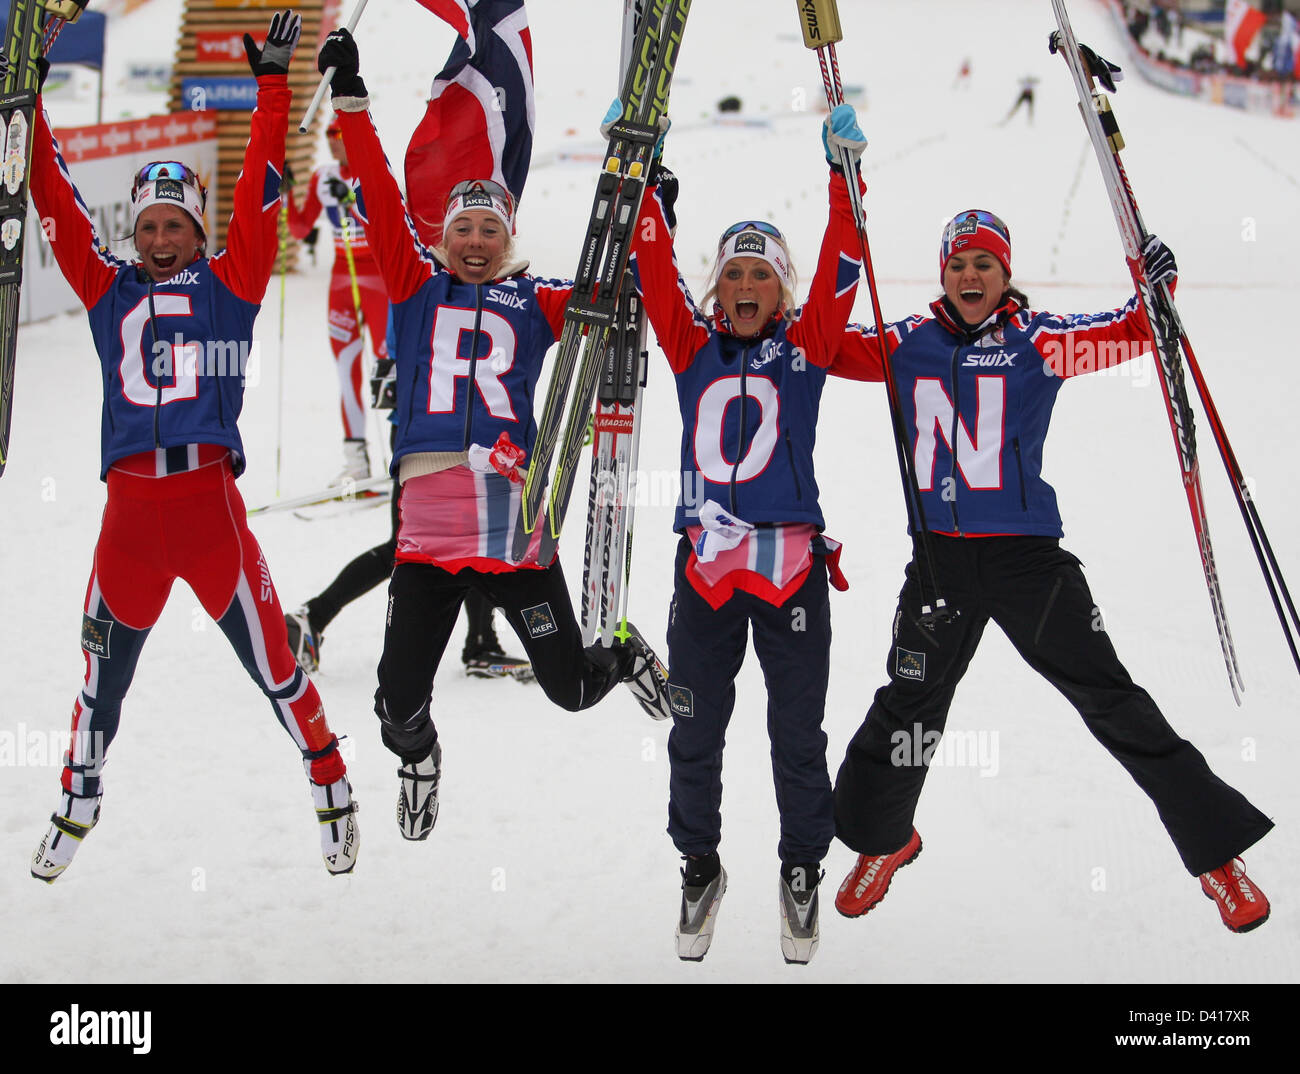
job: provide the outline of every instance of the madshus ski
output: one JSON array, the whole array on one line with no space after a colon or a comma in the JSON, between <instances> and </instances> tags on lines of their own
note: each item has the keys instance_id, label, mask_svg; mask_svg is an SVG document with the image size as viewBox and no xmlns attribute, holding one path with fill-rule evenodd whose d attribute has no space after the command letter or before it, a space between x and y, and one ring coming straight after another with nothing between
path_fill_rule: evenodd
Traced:
<instances>
[{"instance_id":1,"label":"madshus ski","mask_svg":"<svg viewBox=\"0 0 1300 1074\"><path fill-rule=\"evenodd\" d=\"M8 463L25 228L28 209L28 194L33 116L40 80L38 62L66 22L77 20L87 0L11 0L4 52L0 57L0 218L0 476Z\"/></svg>"},{"instance_id":2,"label":"madshus ski","mask_svg":"<svg viewBox=\"0 0 1300 1074\"><path fill-rule=\"evenodd\" d=\"M584 646L597 640L609 647L625 626L627 586L630 571L635 482L639 444L639 411L646 380L645 315L635 286L628 280L620 297L615 333L606 353L593 423L593 450L580 615Z\"/></svg>"},{"instance_id":3,"label":"madshus ski","mask_svg":"<svg viewBox=\"0 0 1300 1074\"><path fill-rule=\"evenodd\" d=\"M624 109L622 118L611 126L606 162L598 184L551 377L525 481L513 541L513 558L522 560L538 524L543 526L539 563L548 563L553 558L583 445L597 383L614 326L635 227L667 101L676 59L692 0L649 0L635 39L619 99ZM569 413L560 439L561 421L567 401Z\"/></svg>"},{"instance_id":4,"label":"madshus ski","mask_svg":"<svg viewBox=\"0 0 1300 1074\"><path fill-rule=\"evenodd\" d=\"M1241 704L1240 691L1244 690L1228 623L1210 538L1197 454L1193 413L1187 391L1183 355L1187 360L1217 443L1295 664L1300 671L1300 658L1292 628L1300 632L1300 621L1244 478L1226 436L1166 283L1153 288L1146 276L1142 253L1149 236L1120 157L1124 142L1107 96L1096 89L1097 81L1113 93L1120 69L1076 41L1063 0L1052 0L1058 28L1050 37L1049 50L1062 54L1072 74L1079 100L1079 107L1098 159L1136 289L1153 331L1159 373L1202 564L1234 700ZM1291 618L1282 608L1283 599Z\"/></svg>"}]
</instances>

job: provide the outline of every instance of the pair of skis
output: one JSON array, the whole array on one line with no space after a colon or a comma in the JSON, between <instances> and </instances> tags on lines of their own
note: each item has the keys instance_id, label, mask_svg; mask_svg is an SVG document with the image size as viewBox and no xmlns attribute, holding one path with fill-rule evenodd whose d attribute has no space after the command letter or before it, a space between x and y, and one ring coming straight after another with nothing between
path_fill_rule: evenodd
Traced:
<instances>
[{"instance_id":1,"label":"pair of skis","mask_svg":"<svg viewBox=\"0 0 1300 1074\"><path fill-rule=\"evenodd\" d=\"M1153 332L1160 378L1203 568L1233 696L1239 705L1243 686L1227 618L1212 549L1196 447L1195 428L1183 362L1185 356L1228 476L1295 665L1300 671L1300 651L1296 650L1300 621L1246 481L1232 449L1167 285L1151 286L1143 262L1143 249L1149 237L1119 154L1125 146L1107 97L1096 88L1098 82L1113 92L1118 69L1076 41L1064 0L1052 0L1058 28L1050 37L1050 50L1062 54L1072 74L1081 112L1100 165L1136 290Z\"/></svg>"},{"instance_id":2,"label":"pair of skis","mask_svg":"<svg viewBox=\"0 0 1300 1074\"><path fill-rule=\"evenodd\" d=\"M40 78L38 62L49 49L65 23L77 20L87 0L11 0L4 51L0 58L0 476L8 463L24 242L27 214L32 128Z\"/></svg>"},{"instance_id":3,"label":"pair of skis","mask_svg":"<svg viewBox=\"0 0 1300 1074\"><path fill-rule=\"evenodd\" d=\"M529 464L513 541L513 557L521 560L540 525L542 531L539 563L552 560L573 487L576 467L583 446L597 384L617 323L619 297L623 290L633 236L668 101L668 93L691 0L647 0L619 95L623 115L611 127L605 166L599 180L550 381Z\"/></svg>"},{"instance_id":4,"label":"pair of skis","mask_svg":"<svg viewBox=\"0 0 1300 1074\"><path fill-rule=\"evenodd\" d=\"M625 0L621 117L611 126L605 166L599 179L523 490L512 543L513 557L522 559L540 526L538 562L549 563L554 557L589 425L592 431L593 451L581 608L584 642L609 644L625 630L626 582L630 564L634 482L639 432L636 415L645 383L644 316L628 266L633 236L666 112L671 82L691 0ZM591 412L595 396L600 395L594 419Z\"/></svg>"}]
</instances>

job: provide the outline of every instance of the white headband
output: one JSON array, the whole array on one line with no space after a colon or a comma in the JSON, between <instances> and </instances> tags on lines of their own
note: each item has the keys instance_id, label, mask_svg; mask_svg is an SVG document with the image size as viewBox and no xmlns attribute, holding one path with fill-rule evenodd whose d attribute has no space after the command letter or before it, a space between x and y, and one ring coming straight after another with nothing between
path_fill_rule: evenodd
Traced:
<instances>
[{"instance_id":1,"label":"white headband","mask_svg":"<svg viewBox=\"0 0 1300 1074\"><path fill-rule=\"evenodd\" d=\"M756 257L768 263L775 270L785 289L791 289L790 270L787 252L774 237L765 235L755 230L744 230L730 237L723 245L719 259L719 274L728 262L739 257Z\"/></svg>"},{"instance_id":2,"label":"white headband","mask_svg":"<svg viewBox=\"0 0 1300 1074\"><path fill-rule=\"evenodd\" d=\"M474 189L454 196L449 200L443 223L444 232L449 227L454 219L465 212L478 210L492 213L506 226L507 230L513 231L513 223L509 205L505 199L484 189Z\"/></svg>"},{"instance_id":3,"label":"white headband","mask_svg":"<svg viewBox=\"0 0 1300 1074\"><path fill-rule=\"evenodd\" d=\"M201 237L206 237L206 228L203 217L203 200L199 192L191 185L176 179L164 178L142 183L132 196L131 209L132 232L134 233L139 218L145 210L155 205L173 205L188 214L195 222Z\"/></svg>"}]
</instances>

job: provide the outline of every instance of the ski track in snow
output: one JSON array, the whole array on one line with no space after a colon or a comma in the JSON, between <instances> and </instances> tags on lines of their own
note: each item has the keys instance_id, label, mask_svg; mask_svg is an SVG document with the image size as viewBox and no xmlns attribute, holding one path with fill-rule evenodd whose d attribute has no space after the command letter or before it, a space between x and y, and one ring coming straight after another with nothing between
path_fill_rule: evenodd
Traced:
<instances>
[{"instance_id":1,"label":"ski track in snow","mask_svg":"<svg viewBox=\"0 0 1300 1074\"><path fill-rule=\"evenodd\" d=\"M842 920L829 902L854 855L837 843L827 858L820 952L808 968L785 967L778 949L777 835L762 678L752 651L740 676L725 762L723 858L731 880L705 962L683 965L672 953L680 862L666 835L668 726L647 721L624 690L582 715L551 707L536 687L465 679L454 637L434 694L445 765L439 825L427 843L405 844L393 824L397 761L380 746L372 705L385 602L382 587L344 611L327 632L318 684L335 732L346 734L363 843L355 875L331 879L321 865L308 790L293 747L186 586L179 583L146 648L107 769L102 820L65 876L50 887L30 880L27 864L56 798L59 757L40 746L64 728L83 673L78 623L103 496L98 471L100 384L83 315L68 315L22 329L11 464L0 486L3 519L0 746L10 743L0 783L0 979L10 982L321 981L1295 982L1299 975L1300 789L1293 775L1297 681L1205 421L1199 421L1202 465L1220 573L1248 692L1240 711L1231 704L1159 389L1150 367L1072 381L1059 396L1044 466L1064 510L1066 546L1082 558L1122 660L1217 771L1278 822L1246 861L1274 905L1270 923L1247 937L1231 936L1181 865L1149 802L1085 732L1074 711L990 628L952 707L948 731L997 748L997 766L936 766L917 814L926 849L866 920ZM1046 51L1049 5L1018 0L842 3L844 80L865 85L869 232L887 318L920 312L936 294L939 226L961 208L988 206L1011 224L1017 280L1038 306L1069 313L1118 306L1130 287L1100 175L1090 157L1064 216L1086 138L1065 66ZM1112 100L1127 141L1126 166L1148 223L1179 255L1179 306L1285 572L1300 586L1300 518L1288 452L1300 379L1286 334L1299 222L1297 124L1168 97L1132 74ZM820 81L816 57L801 46L790 0L751 0L740 23L719 4L696 3L682 49L666 160L681 178L678 258L698 297L722 227L740 218L772 218L789 235L805 289L825 222L825 173L818 134ZM841 382L825 392L818 449L823 509L853 588L834 597L834 662L825 724L832 777L884 673L889 626L909 549L882 388ZM329 253L287 281L284 494L319 486L338 470L340 430L324 312ZM616 14L592 22L591 67L576 64L564 29L579 0L531 3L538 92L537 157L590 142L615 86ZM357 34L388 158L399 162L451 33L413 4L372 5ZM365 511L324 522L274 515L254 521L286 610L319 591L351 557L387 536L387 512ZM523 200L518 247L540 275L568 276L593 192L593 166L536 167ZM239 487L250 505L274 495L278 289L273 281L257 329L265 365L240 422L251 464ZM630 616L662 652L675 544L670 500L639 506ZM641 461L650 475L676 474L680 424L670 375L653 352ZM109 25L112 65L171 53L180 3L160 0ZM1099 3L1073 3L1078 37L1125 64L1122 45ZM719 129L707 122L716 100L734 92L772 128ZM998 127L1026 74L1040 75L1035 118ZM581 575L581 495L562 548L571 591ZM108 115L134 107L110 71ZM970 89L949 89L963 55L974 59ZM82 122L70 104L55 123ZM856 316L871 317L864 285Z\"/></svg>"}]
</instances>

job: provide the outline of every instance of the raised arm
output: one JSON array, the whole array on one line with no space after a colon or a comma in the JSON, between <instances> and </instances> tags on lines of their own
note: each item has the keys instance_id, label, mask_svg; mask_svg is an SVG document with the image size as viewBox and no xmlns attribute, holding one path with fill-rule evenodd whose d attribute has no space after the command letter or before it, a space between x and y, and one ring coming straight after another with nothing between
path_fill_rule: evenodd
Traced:
<instances>
[{"instance_id":1,"label":"raised arm","mask_svg":"<svg viewBox=\"0 0 1300 1074\"><path fill-rule=\"evenodd\" d=\"M301 31L301 16L288 11L274 15L263 46L259 48L247 33L243 40L251 69L258 83L257 105L250 119L250 134L242 168L235 185L232 216L227 227L226 248L211 259L212 270L240 299L260 305L276 262L279 241L278 222L289 108L292 98L286 74Z\"/></svg>"},{"instance_id":2,"label":"raised arm","mask_svg":"<svg viewBox=\"0 0 1300 1074\"><path fill-rule=\"evenodd\" d=\"M404 302L437 271L436 263L419 241L417 231L409 217L398 184L389 167L369 112L368 94L359 73L359 54L354 40L345 28L331 32L322 48L317 64L322 72L335 68L330 90L351 169L361 184L357 210L367 230L367 238L390 301Z\"/></svg>"}]
</instances>

